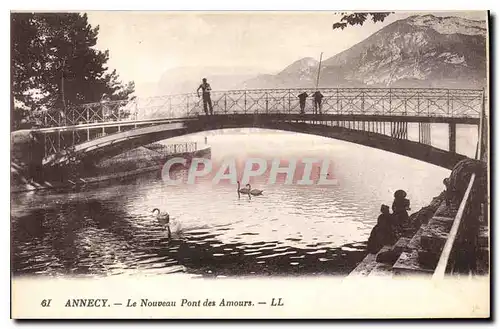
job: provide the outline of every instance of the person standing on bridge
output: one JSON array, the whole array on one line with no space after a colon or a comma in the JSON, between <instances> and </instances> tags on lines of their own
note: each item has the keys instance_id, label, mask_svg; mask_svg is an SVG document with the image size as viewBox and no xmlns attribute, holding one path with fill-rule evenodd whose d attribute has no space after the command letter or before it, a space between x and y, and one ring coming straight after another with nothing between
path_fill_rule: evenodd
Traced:
<instances>
[{"instance_id":1,"label":"person standing on bridge","mask_svg":"<svg viewBox=\"0 0 500 329\"><path fill-rule=\"evenodd\" d=\"M199 90L202 89L203 105L204 111L206 115L208 115L207 104L210 111L210 115L213 115L213 109L210 92L211 92L211 87L206 78L202 78L202 84L198 87L197 92L198 97L200 97Z\"/></svg>"},{"instance_id":2,"label":"person standing on bridge","mask_svg":"<svg viewBox=\"0 0 500 329\"><path fill-rule=\"evenodd\" d=\"M317 114L319 109L319 114L321 114L322 110L322 98L324 97L318 89L313 95L314 105L314 113Z\"/></svg>"},{"instance_id":3,"label":"person standing on bridge","mask_svg":"<svg viewBox=\"0 0 500 329\"><path fill-rule=\"evenodd\" d=\"M308 96L309 95L305 92L302 93L298 95L300 108L300 113L303 114L305 113L305 109L306 99Z\"/></svg>"}]
</instances>

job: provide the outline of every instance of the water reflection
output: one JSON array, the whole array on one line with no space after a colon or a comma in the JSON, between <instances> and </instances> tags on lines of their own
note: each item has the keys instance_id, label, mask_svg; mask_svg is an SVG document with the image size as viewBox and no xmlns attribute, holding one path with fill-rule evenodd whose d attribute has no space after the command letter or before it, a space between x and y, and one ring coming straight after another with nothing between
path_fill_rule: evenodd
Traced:
<instances>
[{"instance_id":1,"label":"water reflection","mask_svg":"<svg viewBox=\"0 0 500 329\"><path fill-rule=\"evenodd\" d=\"M252 188L264 189L264 196L237 199L236 185L226 184L213 185L210 180L202 179L195 185L168 186L156 172L117 183L104 183L101 187L69 191L42 191L34 193L15 194L11 197L12 269L15 275L31 274L54 275L97 275L160 274L183 272L195 275L295 275L319 273L346 274L364 257L366 240L376 220L380 204L391 202L394 189L406 189L412 202L412 209L416 210L425 205L442 190L442 180L450 172L440 168L385 152L341 142L320 138L285 134L284 137L254 135L250 141L248 135L211 137L212 159L219 160L231 156L245 159L249 154L267 156L306 156L331 159L338 184L325 186L267 185L266 179L254 179ZM166 227L151 212L155 207L171 215L170 239ZM183 176L186 172L178 171L176 175ZM236 147L244 143L247 148Z\"/></svg>"},{"instance_id":2,"label":"water reflection","mask_svg":"<svg viewBox=\"0 0 500 329\"><path fill-rule=\"evenodd\" d=\"M95 200L90 200L83 204L76 201L69 202L62 206L56 204L53 208L34 211L31 216L15 219L13 223L13 238L16 242L13 247L14 274L96 274L108 275L134 273L138 271L146 273L169 273L181 271L205 275L289 274L318 273L346 273L364 256L365 243L349 244L350 249L340 248L330 248L326 242L308 243L302 248L290 246L288 242L301 242L302 233L297 232L296 238L286 238L282 241L274 240L247 242L249 237L260 238L258 232L251 232L254 225L246 225L248 232L241 232L234 234L232 243L226 243L219 238L233 229L230 225L203 226L184 228L180 222L174 219L171 224L172 235L169 240L165 226L152 216L132 217L124 211Z\"/></svg>"}]
</instances>

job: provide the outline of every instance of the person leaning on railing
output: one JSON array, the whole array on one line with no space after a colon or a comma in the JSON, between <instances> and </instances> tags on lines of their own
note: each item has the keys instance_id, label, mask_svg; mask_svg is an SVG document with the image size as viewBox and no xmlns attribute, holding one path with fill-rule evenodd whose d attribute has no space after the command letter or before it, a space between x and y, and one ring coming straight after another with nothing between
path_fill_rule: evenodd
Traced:
<instances>
[{"instance_id":1,"label":"person leaning on railing","mask_svg":"<svg viewBox=\"0 0 500 329\"><path fill-rule=\"evenodd\" d=\"M303 92L297 96L299 99L300 113L303 114L305 113L305 106L307 97L310 96L305 92Z\"/></svg>"},{"instance_id":2,"label":"person leaning on railing","mask_svg":"<svg viewBox=\"0 0 500 329\"><path fill-rule=\"evenodd\" d=\"M318 90L313 94L314 108L314 113L317 114L322 114L322 98L324 97L320 91Z\"/></svg>"}]
</instances>

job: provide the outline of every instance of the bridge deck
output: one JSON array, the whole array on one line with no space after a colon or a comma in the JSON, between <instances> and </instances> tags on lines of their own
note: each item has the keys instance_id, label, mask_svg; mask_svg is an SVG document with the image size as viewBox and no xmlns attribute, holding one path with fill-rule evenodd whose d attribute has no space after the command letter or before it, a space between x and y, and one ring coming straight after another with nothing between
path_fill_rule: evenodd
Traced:
<instances>
[{"instance_id":1,"label":"bridge deck","mask_svg":"<svg viewBox=\"0 0 500 329\"><path fill-rule=\"evenodd\" d=\"M440 155L432 148L426 151L438 156L444 156L455 159L457 134L456 124L480 125L480 112L486 103L484 90L416 88L319 88L324 97L318 107L310 96L306 103L299 102L297 95L305 91L311 94L315 90L303 89L236 90L217 92L212 92L213 116L200 115L203 111L203 101L194 93L118 101L108 101L72 106L65 109L63 115L59 112L47 112L44 121L44 128L33 130L44 136L45 163L51 162L69 148L92 151L88 147L104 148L112 144L119 144L122 138L130 138L137 136L138 141L154 140L161 135L162 128L143 131L144 127L179 123L193 127L199 124L207 124L213 128L212 120L221 122L217 129L224 127L252 127L257 121L271 127L273 123L307 123L309 128L293 127L306 133L315 126L340 126L353 130L366 130L365 125L378 127L386 123L390 124L390 137L396 140L408 139L408 124L416 122L419 126L419 143L431 145L431 123L447 124L449 128L449 152L445 155ZM350 134L345 130L331 138L343 139L348 138L355 142L370 146L377 147L364 138L344 137ZM371 136L372 140L387 146L386 138ZM387 147L386 149L401 154L396 147ZM409 143L408 147L415 151L420 148ZM326 135L327 128L322 127L319 134ZM137 129L136 133L123 134L123 132ZM406 144L398 140L396 144L401 145ZM422 155L417 157L428 159Z\"/></svg>"}]
</instances>

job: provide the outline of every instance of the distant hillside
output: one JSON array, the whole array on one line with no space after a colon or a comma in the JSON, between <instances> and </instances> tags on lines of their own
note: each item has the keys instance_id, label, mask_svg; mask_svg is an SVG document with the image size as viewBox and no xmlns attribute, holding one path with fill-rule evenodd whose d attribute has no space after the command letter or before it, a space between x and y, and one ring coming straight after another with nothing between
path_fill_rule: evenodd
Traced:
<instances>
[{"instance_id":1,"label":"distant hillside","mask_svg":"<svg viewBox=\"0 0 500 329\"><path fill-rule=\"evenodd\" d=\"M306 57L291 64L278 74L274 75L267 74L265 75L260 75L250 80L245 81L242 85L244 89L273 88L277 86L285 87L311 87L317 77L318 61L310 57Z\"/></svg>"},{"instance_id":2,"label":"distant hillside","mask_svg":"<svg viewBox=\"0 0 500 329\"><path fill-rule=\"evenodd\" d=\"M240 88L243 82L258 75L260 69L240 67L179 67L164 72L158 84L157 91L159 95L195 92L198 87L201 83L202 78L207 78L212 87L217 90L227 90Z\"/></svg>"},{"instance_id":3,"label":"distant hillside","mask_svg":"<svg viewBox=\"0 0 500 329\"><path fill-rule=\"evenodd\" d=\"M436 87L461 88L481 88L486 86L486 22L454 17L438 17L429 15L411 17L397 21L383 28L358 44L322 62L320 87ZM314 87L317 73L318 62L311 58L305 58L292 64L276 75L262 75L244 82L242 86L246 88L269 88Z\"/></svg>"}]
</instances>

